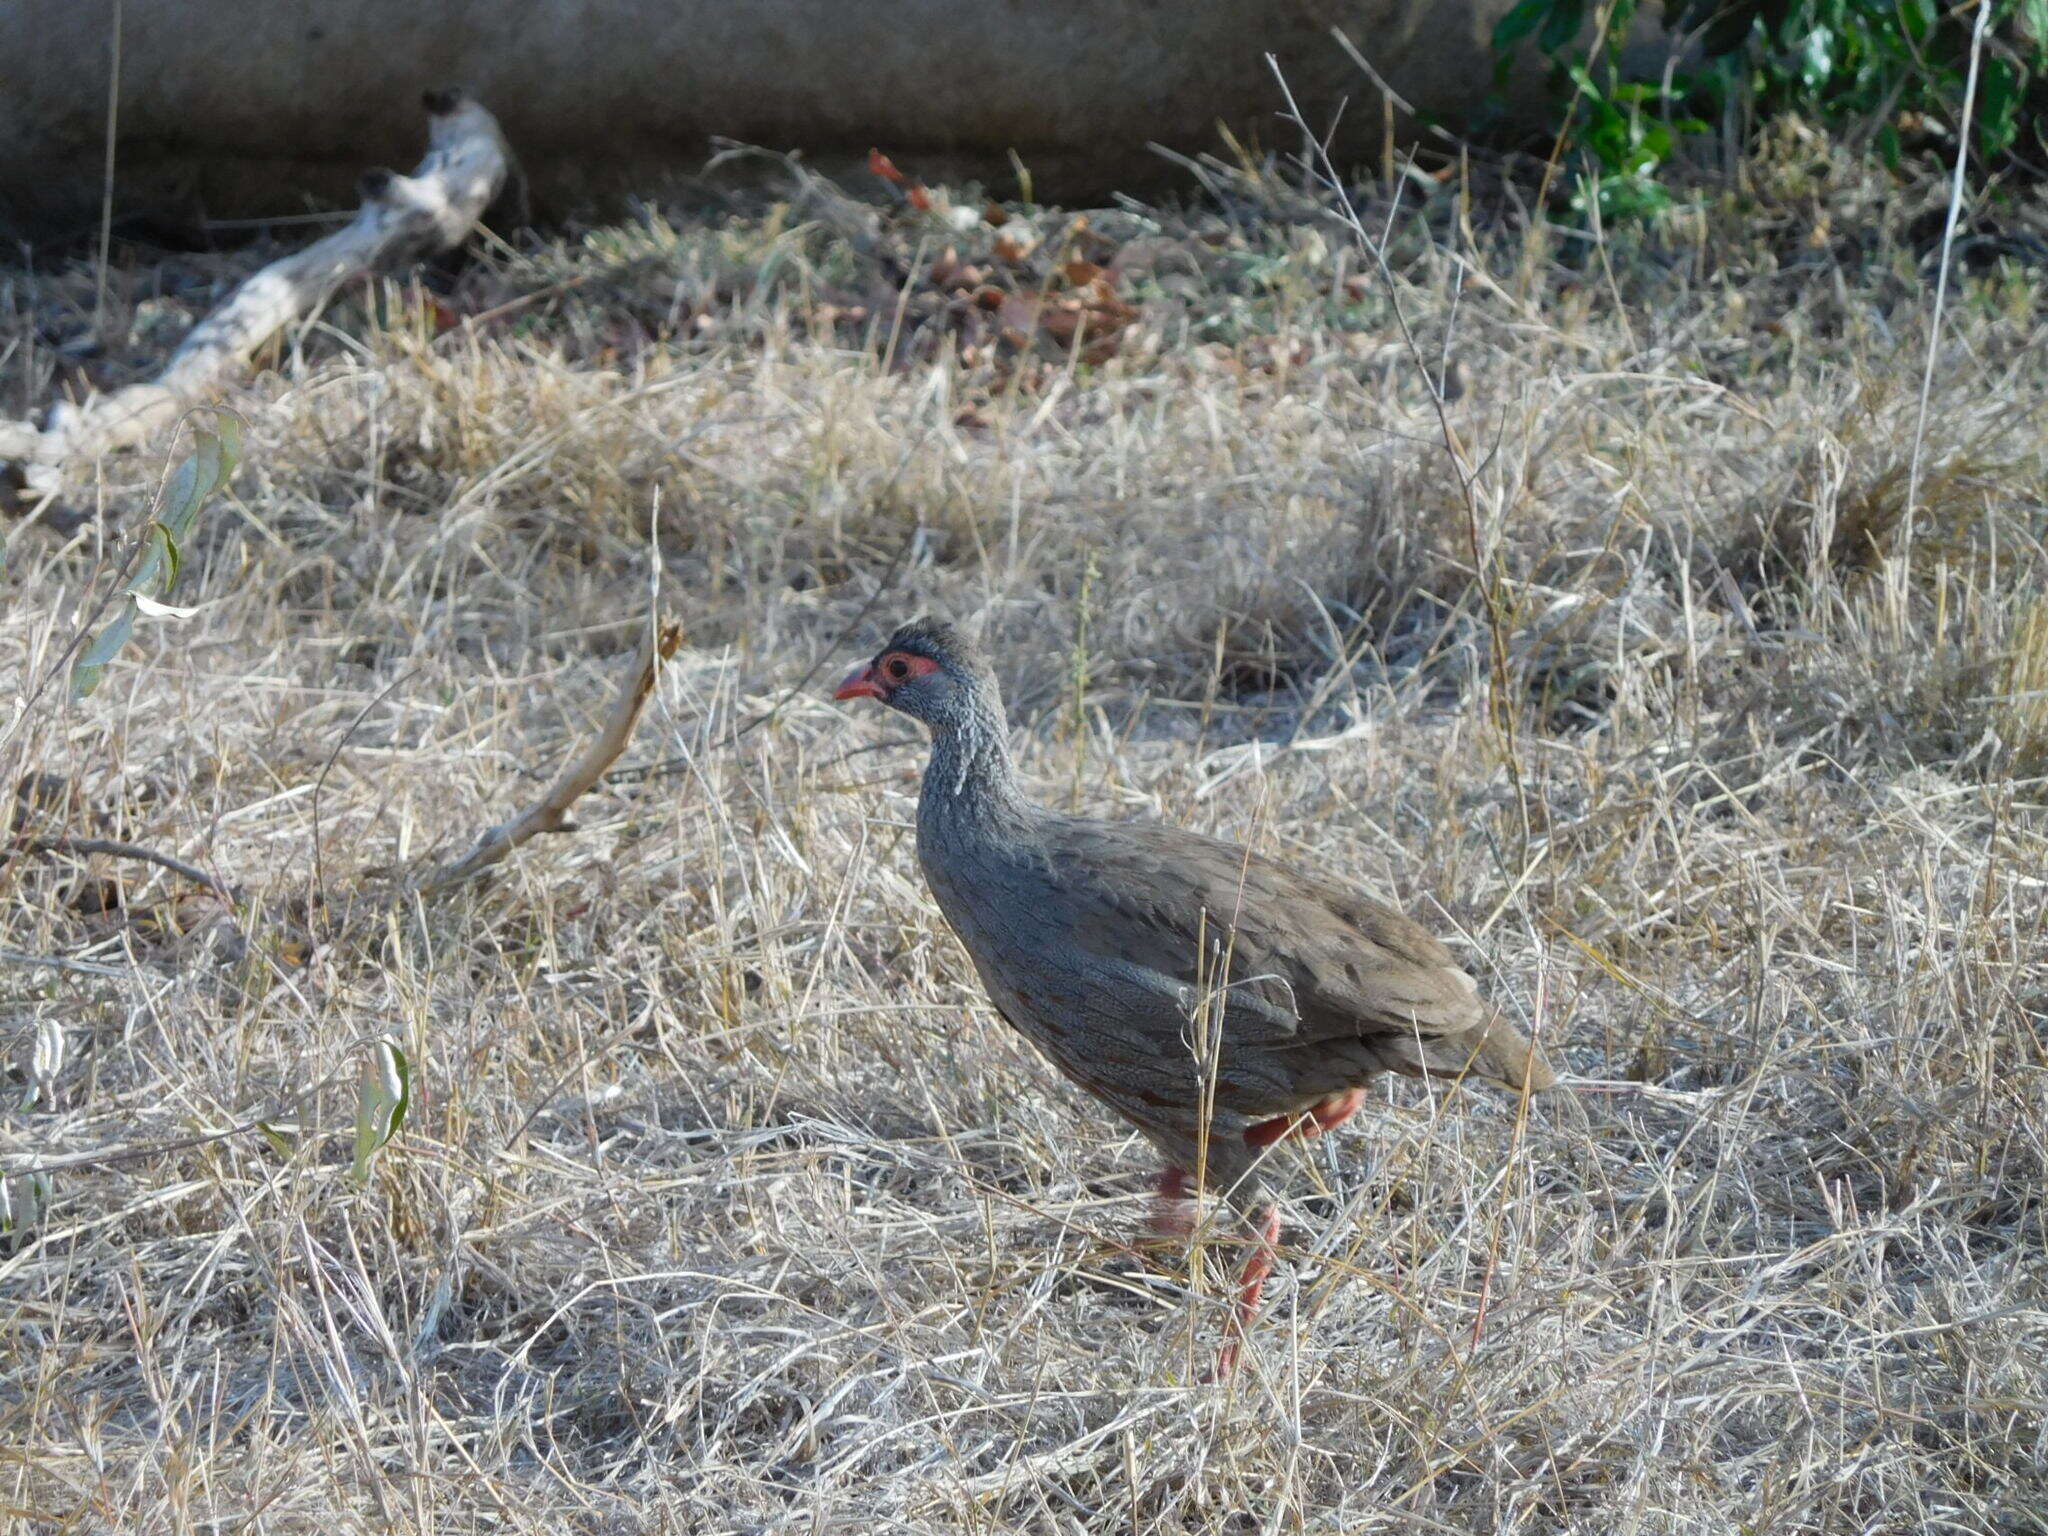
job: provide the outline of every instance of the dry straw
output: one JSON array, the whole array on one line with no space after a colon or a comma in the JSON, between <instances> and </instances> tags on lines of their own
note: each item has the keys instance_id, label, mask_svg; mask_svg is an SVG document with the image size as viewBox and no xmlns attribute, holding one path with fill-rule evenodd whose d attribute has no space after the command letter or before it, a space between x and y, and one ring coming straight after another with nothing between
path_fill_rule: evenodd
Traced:
<instances>
[{"instance_id":1,"label":"dry straw","mask_svg":"<svg viewBox=\"0 0 2048 1536\"><path fill-rule=\"evenodd\" d=\"M1359 205L1387 267L1359 285L1320 194L1264 163L1202 162L1218 202L1066 217L1013 207L1055 258L1109 267L1138 313L1100 364L942 341L953 298L903 268L875 298L876 259L804 200L710 222L648 220L469 268L451 295L394 284L333 307L234 402L250 422L243 468L187 553L178 597L197 617L143 626L89 701L40 715L14 834L57 840L0 868L0 1157L17 1173L0 1250L0 1528L9 1531L1805 1532L2041 1529L2048 1408L2048 947L2043 802L2048 354L2033 274L1958 268L1926 404L1913 577L1899 624L1844 519L1888 554L1919 402L1882 384L1931 340L1911 221L1942 187L1877 182L1788 135L1742 168L1744 191L1589 251L1557 229L1525 248L1498 179ZM1147 1163L995 1020L921 891L908 830L918 745L795 684L928 606L987 614L1028 773L1100 814L1171 816L1388 891L1448 931L1580 1078L1645 1086L1531 1109L1396 1086L1281 1170L1295 1241L1231 1388L1193 1383L1186 1340L1215 1337L1225 1286L1136 1237ZM623 767L579 801L575 834L536 840L435 901L365 900L538 798L592 738L639 643L654 559L689 639L663 667ZM38 676L70 631L99 550L92 526L11 544L0 676ZM262 257L117 263L108 299L114 362L147 373L159 293L201 310ZM408 1112L359 1185L349 1177L362 1052L382 1040L411 1064ZM94 303L92 261L0 279L6 335ZM50 399L56 362L40 342L0 359L9 401ZM105 466L108 511L138 517L155 464ZM1395 298L1420 350L1464 379L1439 402L1397 337ZM996 236L916 231L969 265Z\"/></svg>"}]
</instances>

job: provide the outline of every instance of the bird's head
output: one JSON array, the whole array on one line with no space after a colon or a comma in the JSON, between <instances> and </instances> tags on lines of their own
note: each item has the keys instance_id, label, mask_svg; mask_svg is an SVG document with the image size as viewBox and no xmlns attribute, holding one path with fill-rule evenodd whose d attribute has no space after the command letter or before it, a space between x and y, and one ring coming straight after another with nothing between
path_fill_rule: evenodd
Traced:
<instances>
[{"instance_id":1,"label":"bird's head","mask_svg":"<svg viewBox=\"0 0 2048 1536\"><path fill-rule=\"evenodd\" d=\"M996 687L992 671L976 646L954 626L939 620L918 619L900 627L871 659L848 674L835 690L835 699L872 698L920 721L937 733L968 725L977 708L994 702Z\"/></svg>"}]
</instances>

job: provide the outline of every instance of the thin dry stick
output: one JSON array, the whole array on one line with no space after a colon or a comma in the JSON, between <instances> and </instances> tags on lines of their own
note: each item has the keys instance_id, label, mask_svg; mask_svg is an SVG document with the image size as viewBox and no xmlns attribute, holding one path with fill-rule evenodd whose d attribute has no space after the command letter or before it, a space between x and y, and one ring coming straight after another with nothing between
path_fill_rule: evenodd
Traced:
<instances>
[{"instance_id":1,"label":"thin dry stick","mask_svg":"<svg viewBox=\"0 0 2048 1536\"><path fill-rule=\"evenodd\" d=\"M1902 530L1899 562L1900 576L1894 592L1902 592L1911 567L1913 520L1917 512L1924 436L1944 311L1953 242L1958 224L1968 161L1968 146L1984 38L1992 7L1989 0L1977 0L1977 14L1973 32L1958 134L1958 142L1940 258L1934 303L1910 463L1905 523Z\"/></svg>"},{"instance_id":2,"label":"thin dry stick","mask_svg":"<svg viewBox=\"0 0 2048 1536\"><path fill-rule=\"evenodd\" d=\"M568 813L574 802L595 786L626 748L657 680L661 663L672 657L682 641L680 625L648 623L632 665L599 734L532 807L514 819L488 828L462 857L427 874L413 887L421 895L433 894L465 881L495 864L536 835L568 830Z\"/></svg>"},{"instance_id":3,"label":"thin dry stick","mask_svg":"<svg viewBox=\"0 0 2048 1536\"><path fill-rule=\"evenodd\" d=\"M1478 471L1451 421L1445 396L1401 305L1397 283L1385 255L1385 239L1375 242L1365 227L1327 151L1307 124L1274 55L1265 56L1285 100L1288 120L1301 130L1311 150L1313 171L1333 196L1344 225L1375 264L1406 347L1434 408L1445 450L1458 480L1466 511L1473 562L1487 616L1492 668L1491 711L1514 781L1525 853L1534 832L1520 763L1512 707L1508 698L1508 660L1505 641L1506 621L1498 589L1495 562L1486 557L1477 487ZM1394 209L1390 208L1388 226L1390 233Z\"/></svg>"},{"instance_id":4,"label":"thin dry stick","mask_svg":"<svg viewBox=\"0 0 2048 1536\"><path fill-rule=\"evenodd\" d=\"M391 680L358 712L333 746L314 782L311 799L312 847L314 881L313 888L316 897L325 891L321 812L324 787L343 750L370 713L413 676L416 669L409 669Z\"/></svg>"},{"instance_id":5,"label":"thin dry stick","mask_svg":"<svg viewBox=\"0 0 2048 1536\"><path fill-rule=\"evenodd\" d=\"M1329 30L1332 38L1373 84L1388 104L1406 116L1419 130L1456 148L1462 156L1469 151L1469 144L1437 124L1424 121L1421 113L1387 81L1341 27L1333 26ZM1390 163L1387 169L1390 177L1393 169Z\"/></svg>"},{"instance_id":6,"label":"thin dry stick","mask_svg":"<svg viewBox=\"0 0 2048 1536\"><path fill-rule=\"evenodd\" d=\"M732 730L709 750L719 750L732 746L755 730L776 721L785 707L805 690L829 661L842 655L845 641L862 625L883 596L891 590L897 574L916 541L921 528L913 522L878 579L875 588L796 683L786 690L768 710ZM688 769L693 759L686 755L638 768L615 771L612 781L638 782ZM881 492L892 490L915 453L921 447L931 431L929 425L906 447Z\"/></svg>"},{"instance_id":7,"label":"thin dry stick","mask_svg":"<svg viewBox=\"0 0 2048 1536\"><path fill-rule=\"evenodd\" d=\"M28 852L80 856L103 855L153 864L209 889L231 903L234 898L228 889L195 865L141 845L111 840L65 836L31 838L25 845Z\"/></svg>"},{"instance_id":8,"label":"thin dry stick","mask_svg":"<svg viewBox=\"0 0 2048 1536\"><path fill-rule=\"evenodd\" d=\"M131 1143L77 1153L61 1154L30 1153L16 1160L0 1159L0 1176L15 1177L112 1164L204 1146L266 1129L315 1098L336 1082L347 1068L331 1072L314 1085L284 1100L280 1109L263 1116L246 1119L223 1129L150 1142Z\"/></svg>"},{"instance_id":9,"label":"thin dry stick","mask_svg":"<svg viewBox=\"0 0 2048 1536\"><path fill-rule=\"evenodd\" d=\"M102 201L93 328L95 337L104 335L105 311L111 243L111 231L120 81L122 62L123 0L116 0L113 6L109 84L106 119Z\"/></svg>"},{"instance_id":10,"label":"thin dry stick","mask_svg":"<svg viewBox=\"0 0 2048 1536\"><path fill-rule=\"evenodd\" d=\"M412 176L374 169L363 177L364 206L347 226L304 250L270 264L245 281L223 306L193 329L157 378L76 405L60 400L40 431L27 423L0 422L0 457L24 460L28 489L45 502L56 495L68 469L140 441L193 405L223 389L269 339L293 320L318 308L342 284L461 244L503 185L510 169L510 154L494 116L458 91L438 91L425 98L431 117L428 153Z\"/></svg>"}]
</instances>

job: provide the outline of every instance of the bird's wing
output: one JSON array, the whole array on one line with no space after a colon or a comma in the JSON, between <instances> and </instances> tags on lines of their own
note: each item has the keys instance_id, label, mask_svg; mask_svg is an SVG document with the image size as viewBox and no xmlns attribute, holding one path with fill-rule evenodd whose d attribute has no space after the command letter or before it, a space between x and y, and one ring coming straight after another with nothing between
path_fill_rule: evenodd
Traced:
<instances>
[{"instance_id":1,"label":"bird's wing","mask_svg":"<svg viewBox=\"0 0 2048 1536\"><path fill-rule=\"evenodd\" d=\"M1395 1036L1427 1040L1481 1029L1489 1016L1473 982L1443 945L1410 918L1354 890L1288 868L1235 846L1166 825L1109 823L1063 818L1047 827L1046 846L1055 883L1073 907L1075 941L1103 959L1154 971L1199 997L1220 987L1228 957L1227 1031L1244 1043L1311 1044L1320 1040Z\"/></svg>"}]
</instances>

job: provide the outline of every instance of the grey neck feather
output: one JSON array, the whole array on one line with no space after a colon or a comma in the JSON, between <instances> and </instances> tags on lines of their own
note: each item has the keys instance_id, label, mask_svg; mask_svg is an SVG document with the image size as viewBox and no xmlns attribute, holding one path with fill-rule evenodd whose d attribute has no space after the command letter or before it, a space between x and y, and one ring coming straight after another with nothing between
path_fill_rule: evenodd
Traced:
<instances>
[{"instance_id":1,"label":"grey neck feather","mask_svg":"<svg viewBox=\"0 0 2048 1536\"><path fill-rule=\"evenodd\" d=\"M1008 745L1007 725L1001 703L990 688L982 687L970 691L962 708L953 718L932 727L932 751L923 782L922 799L930 808L954 814L991 814L1028 809L1017 783Z\"/></svg>"}]
</instances>

